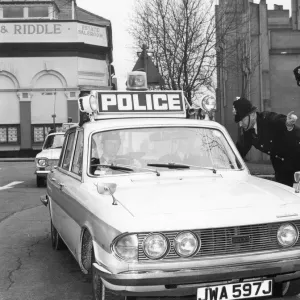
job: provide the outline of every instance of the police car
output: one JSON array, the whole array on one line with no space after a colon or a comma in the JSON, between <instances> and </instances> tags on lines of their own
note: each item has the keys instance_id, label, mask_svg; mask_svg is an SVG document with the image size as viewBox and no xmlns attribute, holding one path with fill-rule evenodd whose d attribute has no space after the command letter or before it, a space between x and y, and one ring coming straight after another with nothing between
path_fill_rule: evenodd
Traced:
<instances>
[{"instance_id":1,"label":"police car","mask_svg":"<svg viewBox=\"0 0 300 300\"><path fill-rule=\"evenodd\" d=\"M94 299L124 299L129 296L136 297L191 296L198 300L239 299L290 295L299 293L300 263L300 200L298 190L267 180L251 176L228 133L222 125L212 121L186 119L186 108L182 91L141 91L145 85L145 75L131 73L128 91L92 91L89 95L79 99L79 107L82 112L89 114L90 120L67 131L57 168L52 169L47 178L47 194L41 197L42 203L49 207L52 245L53 249L58 250L66 246L76 259L83 273L91 278Z\"/></svg>"},{"instance_id":2,"label":"police car","mask_svg":"<svg viewBox=\"0 0 300 300\"><path fill-rule=\"evenodd\" d=\"M35 162L36 168L35 172L36 176L36 184L38 188L44 185L46 177L52 168L57 165L62 147L64 139L64 134L69 128L79 124L73 123L63 123L61 131L55 132L48 134L43 144L42 151L36 155Z\"/></svg>"}]
</instances>

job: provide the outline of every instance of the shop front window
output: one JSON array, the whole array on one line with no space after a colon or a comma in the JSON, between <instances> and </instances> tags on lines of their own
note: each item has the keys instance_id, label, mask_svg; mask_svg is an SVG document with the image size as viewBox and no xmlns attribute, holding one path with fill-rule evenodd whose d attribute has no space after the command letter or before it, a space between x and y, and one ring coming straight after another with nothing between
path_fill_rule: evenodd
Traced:
<instances>
[{"instance_id":1,"label":"shop front window","mask_svg":"<svg viewBox=\"0 0 300 300\"><path fill-rule=\"evenodd\" d=\"M53 125L47 124L42 124L40 125L32 125L33 137L33 142L36 143L43 143L45 140L50 131L53 127ZM61 131L62 129L62 124L56 124L56 131Z\"/></svg>"},{"instance_id":2,"label":"shop front window","mask_svg":"<svg viewBox=\"0 0 300 300\"><path fill-rule=\"evenodd\" d=\"M24 8L19 6L4 6L3 9L3 18L24 18Z\"/></svg>"},{"instance_id":3,"label":"shop front window","mask_svg":"<svg viewBox=\"0 0 300 300\"><path fill-rule=\"evenodd\" d=\"M3 143L8 144L18 144L19 142L19 126L17 125L0 125L0 143L3 144Z\"/></svg>"}]
</instances>

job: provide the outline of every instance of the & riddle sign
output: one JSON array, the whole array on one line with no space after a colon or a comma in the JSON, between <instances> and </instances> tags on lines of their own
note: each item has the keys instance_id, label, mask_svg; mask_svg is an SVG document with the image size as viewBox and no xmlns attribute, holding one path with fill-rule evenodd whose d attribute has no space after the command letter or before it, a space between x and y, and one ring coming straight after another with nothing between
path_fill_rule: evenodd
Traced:
<instances>
[{"instance_id":1,"label":"& riddle sign","mask_svg":"<svg viewBox=\"0 0 300 300\"><path fill-rule=\"evenodd\" d=\"M58 35L62 33L61 26L63 25L54 23L52 24L13 24L13 25L12 29L11 27L9 28L5 25L0 26L0 34L21 35L44 35L42 34L49 35Z\"/></svg>"}]
</instances>

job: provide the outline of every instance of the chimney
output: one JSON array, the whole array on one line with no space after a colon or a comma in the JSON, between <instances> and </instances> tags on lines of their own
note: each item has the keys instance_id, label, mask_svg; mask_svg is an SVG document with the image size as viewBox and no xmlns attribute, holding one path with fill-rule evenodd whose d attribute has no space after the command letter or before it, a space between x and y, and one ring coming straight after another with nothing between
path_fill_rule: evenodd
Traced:
<instances>
[{"instance_id":1,"label":"chimney","mask_svg":"<svg viewBox=\"0 0 300 300\"><path fill-rule=\"evenodd\" d=\"M274 4L274 10L283 10L283 5L280 5Z\"/></svg>"}]
</instances>

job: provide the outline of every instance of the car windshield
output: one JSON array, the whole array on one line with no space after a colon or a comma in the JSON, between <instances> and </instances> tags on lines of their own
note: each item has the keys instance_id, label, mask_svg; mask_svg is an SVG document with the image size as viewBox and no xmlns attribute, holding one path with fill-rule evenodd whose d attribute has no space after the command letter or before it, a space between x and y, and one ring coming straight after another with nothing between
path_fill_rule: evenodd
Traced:
<instances>
[{"instance_id":1,"label":"car windshield","mask_svg":"<svg viewBox=\"0 0 300 300\"><path fill-rule=\"evenodd\" d=\"M62 134L57 134L55 135L49 135L46 139L43 149L51 149L62 148L64 140L64 135Z\"/></svg>"},{"instance_id":2,"label":"car windshield","mask_svg":"<svg viewBox=\"0 0 300 300\"><path fill-rule=\"evenodd\" d=\"M91 155L89 172L93 175L119 174L126 172L142 172L154 170L165 171L173 171L177 169L187 170L188 169L235 170L242 168L241 164L231 148L222 132L216 129L193 127L158 127L154 128L142 128L126 129L93 133L91 140ZM121 168L109 167L111 166L121 166Z\"/></svg>"}]
</instances>

